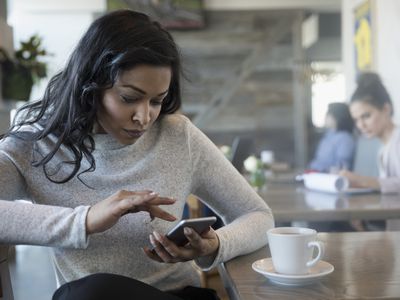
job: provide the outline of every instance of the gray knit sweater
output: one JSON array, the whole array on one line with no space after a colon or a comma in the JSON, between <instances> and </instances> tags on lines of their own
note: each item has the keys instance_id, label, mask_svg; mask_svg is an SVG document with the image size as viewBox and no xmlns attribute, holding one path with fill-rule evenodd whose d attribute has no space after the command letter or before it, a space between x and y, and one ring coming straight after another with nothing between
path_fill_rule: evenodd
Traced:
<instances>
[{"instance_id":1,"label":"gray knit sweater","mask_svg":"<svg viewBox=\"0 0 400 300\"><path fill-rule=\"evenodd\" d=\"M167 264L152 261L142 251L142 246L149 246L149 234L154 230L164 234L175 224L159 219L151 220L147 212L124 215L114 227L102 233L86 236L85 219L89 207L121 189L132 191L150 189L164 196L173 197L178 200L174 205L162 207L179 219L182 215L185 200L191 192L199 197L221 216L227 225L217 231L220 242L219 253L213 262L197 259L196 263L205 270L233 257L253 251L266 244L266 231L273 226L273 218L269 208L225 158L215 145L184 116L176 114L166 116L160 120L133 145L122 145L106 134L94 135L96 147L93 153L96 163L96 171L82 174L81 179L85 184L75 178L64 184L55 184L45 178L42 167L31 167L31 161L51 149L56 139L53 135L45 139L33 150L32 144L15 138L8 138L0 142L0 243L45 245L52 247L53 260L60 284L97 272L108 272L132 277L166 290L199 284L194 262ZM61 148L48 167L49 171L61 178L70 167L59 163L72 157L65 148ZM18 199L31 200L34 204L20 203ZM87 168L88 164L84 160L82 168Z\"/></svg>"}]
</instances>

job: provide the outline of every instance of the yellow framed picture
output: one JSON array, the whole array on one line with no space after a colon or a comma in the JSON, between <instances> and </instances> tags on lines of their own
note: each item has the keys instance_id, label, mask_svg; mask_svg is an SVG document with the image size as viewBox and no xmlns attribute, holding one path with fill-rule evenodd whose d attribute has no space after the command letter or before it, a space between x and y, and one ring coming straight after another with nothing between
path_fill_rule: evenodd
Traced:
<instances>
[{"instance_id":1,"label":"yellow framed picture","mask_svg":"<svg viewBox=\"0 0 400 300\"><path fill-rule=\"evenodd\" d=\"M373 66L373 31L371 19L371 0L365 1L354 10L355 29L354 34L355 55L356 73L358 73L362 71L371 70Z\"/></svg>"}]
</instances>

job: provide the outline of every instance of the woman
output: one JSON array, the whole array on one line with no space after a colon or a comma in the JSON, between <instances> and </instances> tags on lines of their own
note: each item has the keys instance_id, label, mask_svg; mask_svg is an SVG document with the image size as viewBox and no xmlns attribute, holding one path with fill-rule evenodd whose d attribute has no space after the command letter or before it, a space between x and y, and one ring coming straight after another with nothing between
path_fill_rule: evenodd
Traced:
<instances>
[{"instance_id":1,"label":"woman","mask_svg":"<svg viewBox=\"0 0 400 300\"><path fill-rule=\"evenodd\" d=\"M359 78L357 87L351 98L350 111L357 127L361 133L368 137L375 137L379 138L383 145L378 155L379 178L359 175L349 171L343 170L340 174L348 178L351 186L354 187L369 188L378 190L382 193L400 193L400 133L399 129L392 120L393 108L392 102L388 93L382 82L377 74L371 72L362 74Z\"/></svg>"},{"instance_id":2,"label":"woman","mask_svg":"<svg viewBox=\"0 0 400 300\"><path fill-rule=\"evenodd\" d=\"M309 166L310 169L321 172L330 172L334 170L347 169L352 169L355 147L355 143L353 133L354 124L349 111L348 105L344 103L330 103L326 114L325 125L327 130L318 145L315 157L311 162Z\"/></svg>"},{"instance_id":3,"label":"woman","mask_svg":"<svg viewBox=\"0 0 400 300\"><path fill-rule=\"evenodd\" d=\"M52 78L41 100L25 107L19 114L18 122L4 135L0 145L1 194L0 209L0 243L17 244L33 244L51 246L58 282L63 285L52 299L106 299L108 294L131 298L138 295L146 299L186 299L187 287L200 285L194 264L206 270L238 255L253 251L266 244L265 232L274 225L270 209L223 156L213 143L183 116L175 113L180 107L180 60L177 47L170 34L143 14L127 10L107 14L93 22L74 50L64 70ZM201 236L187 227L185 234L190 242L184 247L178 247L166 238L165 234L181 216L186 198L191 192L203 199L221 216L227 225L216 231L211 229ZM16 199L30 199L34 204L6 201ZM179 298L163 291L173 291ZM155 247L154 251L148 250L151 245Z\"/></svg>"}]
</instances>

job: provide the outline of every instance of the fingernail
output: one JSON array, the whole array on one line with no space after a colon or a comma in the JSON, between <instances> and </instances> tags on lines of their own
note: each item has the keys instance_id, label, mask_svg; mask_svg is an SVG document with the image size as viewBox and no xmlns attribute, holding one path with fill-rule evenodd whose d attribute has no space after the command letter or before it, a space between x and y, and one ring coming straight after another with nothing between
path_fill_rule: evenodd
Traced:
<instances>
[{"instance_id":1,"label":"fingernail","mask_svg":"<svg viewBox=\"0 0 400 300\"><path fill-rule=\"evenodd\" d=\"M153 235L151 234L150 233L149 238L151 243L153 247L156 247L155 241Z\"/></svg>"},{"instance_id":2,"label":"fingernail","mask_svg":"<svg viewBox=\"0 0 400 300\"><path fill-rule=\"evenodd\" d=\"M155 231L153 231L153 234L158 241L160 241L161 237L159 233Z\"/></svg>"},{"instance_id":3,"label":"fingernail","mask_svg":"<svg viewBox=\"0 0 400 300\"><path fill-rule=\"evenodd\" d=\"M150 196L154 196L158 194L157 193L153 191L154 192L149 193Z\"/></svg>"},{"instance_id":4,"label":"fingernail","mask_svg":"<svg viewBox=\"0 0 400 300\"><path fill-rule=\"evenodd\" d=\"M192 229L188 227L185 227L184 229L184 233L186 234L190 234L188 235L192 234Z\"/></svg>"}]
</instances>

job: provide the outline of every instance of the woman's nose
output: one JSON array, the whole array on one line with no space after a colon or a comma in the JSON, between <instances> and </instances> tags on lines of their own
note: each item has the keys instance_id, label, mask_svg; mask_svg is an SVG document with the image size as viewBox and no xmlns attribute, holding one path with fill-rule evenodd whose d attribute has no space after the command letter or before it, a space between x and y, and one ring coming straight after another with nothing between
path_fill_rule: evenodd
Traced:
<instances>
[{"instance_id":1,"label":"woman's nose","mask_svg":"<svg viewBox=\"0 0 400 300\"><path fill-rule=\"evenodd\" d=\"M361 130L365 129L366 125L364 121L362 120L357 123L359 124L357 124L359 129Z\"/></svg>"},{"instance_id":2,"label":"woman's nose","mask_svg":"<svg viewBox=\"0 0 400 300\"><path fill-rule=\"evenodd\" d=\"M141 126L147 126L150 121L150 110L149 103L146 101L144 101L138 105L132 117L132 120L140 123Z\"/></svg>"}]
</instances>

